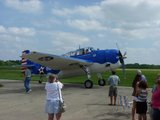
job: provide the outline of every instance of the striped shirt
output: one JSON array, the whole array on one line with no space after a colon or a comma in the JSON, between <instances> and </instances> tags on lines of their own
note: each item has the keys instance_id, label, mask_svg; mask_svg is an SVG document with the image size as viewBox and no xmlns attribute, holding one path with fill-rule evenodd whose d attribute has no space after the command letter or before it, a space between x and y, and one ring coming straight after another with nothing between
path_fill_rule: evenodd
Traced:
<instances>
[{"instance_id":1,"label":"striped shirt","mask_svg":"<svg viewBox=\"0 0 160 120\"><path fill-rule=\"evenodd\" d=\"M138 101L143 102L147 101L147 94L148 96L147 90L143 90L143 88L140 93L137 98L138 98Z\"/></svg>"}]
</instances>

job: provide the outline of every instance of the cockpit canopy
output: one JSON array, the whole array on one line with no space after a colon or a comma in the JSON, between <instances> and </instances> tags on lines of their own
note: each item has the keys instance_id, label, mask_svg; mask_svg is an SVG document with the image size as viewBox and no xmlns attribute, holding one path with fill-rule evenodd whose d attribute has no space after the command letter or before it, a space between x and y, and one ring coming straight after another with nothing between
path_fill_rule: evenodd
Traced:
<instances>
[{"instance_id":1,"label":"cockpit canopy","mask_svg":"<svg viewBox=\"0 0 160 120\"><path fill-rule=\"evenodd\" d=\"M95 50L94 49L93 47L87 47L83 48L80 48L74 51L72 51L62 55L62 56L71 57L69 56L74 56L83 55L91 52Z\"/></svg>"}]
</instances>

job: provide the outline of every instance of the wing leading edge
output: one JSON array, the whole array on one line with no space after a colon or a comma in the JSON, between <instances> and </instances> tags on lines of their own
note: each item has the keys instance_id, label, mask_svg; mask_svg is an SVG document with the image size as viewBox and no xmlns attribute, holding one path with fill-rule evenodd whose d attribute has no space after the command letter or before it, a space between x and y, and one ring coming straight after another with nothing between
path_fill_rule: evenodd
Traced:
<instances>
[{"instance_id":1,"label":"wing leading edge","mask_svg":"<svg viewBox=\"0 0 160 120\"><path fill-rule=\"evenodd\" d=\"M42 65L53 69L60 70L70 69L79 68L81 66L89 66L93 64L93 62L88 60L74 58L61 56L48 54L44 53L36 52L32 52L28 54L24 56L22 56L36 63L38 63Z\"/></svg>"}]
</instances>

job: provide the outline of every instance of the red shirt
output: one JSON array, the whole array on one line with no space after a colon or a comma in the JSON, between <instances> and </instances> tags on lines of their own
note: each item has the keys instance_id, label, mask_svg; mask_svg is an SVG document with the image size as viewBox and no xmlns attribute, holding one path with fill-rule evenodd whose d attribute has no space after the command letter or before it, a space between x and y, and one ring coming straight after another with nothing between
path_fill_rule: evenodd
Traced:
<instances>
[{"instance_id":1,"label":"red shirt","mask_svg":"<svg viewBox=\"0 0 160 120\"><path fill-rule=\"evenodd\" d=\"M152 95L152 107L158 109L160 109L160 87L158 88L157 89Z\"/></svg>"}]
</instances>

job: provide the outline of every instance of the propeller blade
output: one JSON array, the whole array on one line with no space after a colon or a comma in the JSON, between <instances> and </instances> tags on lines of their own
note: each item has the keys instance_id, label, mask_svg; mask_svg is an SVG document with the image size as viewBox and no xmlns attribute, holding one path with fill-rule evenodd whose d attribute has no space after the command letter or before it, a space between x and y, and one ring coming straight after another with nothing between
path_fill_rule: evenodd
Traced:
<instances>
[{"instance_id":1,"label":"propeller blade","mask_svg":"<svg viewBox=\"0 0 160 120\"><path fill-rule=\"evenodd\" d=\"M119 60L122 66L122 70L124 77L126 77L125 72L125 65L124 60L125 58L122 54L120 50L119 51Z\"/></svg>"},{"instance_id":2,"label":"propeller blade","mask_svg":"<svg viewBox=\"0 0 160 120\"><path fill-rule=\"evenodd\" d=\"M124 77L125 78L126 78L125 67L124 59L126 58L126 53L127 55L126 51L123 56L122 54L117 43L116 44L116 45L119 51L119 60L122 66L122 70Z\"/></svg>"}]
</instances>

